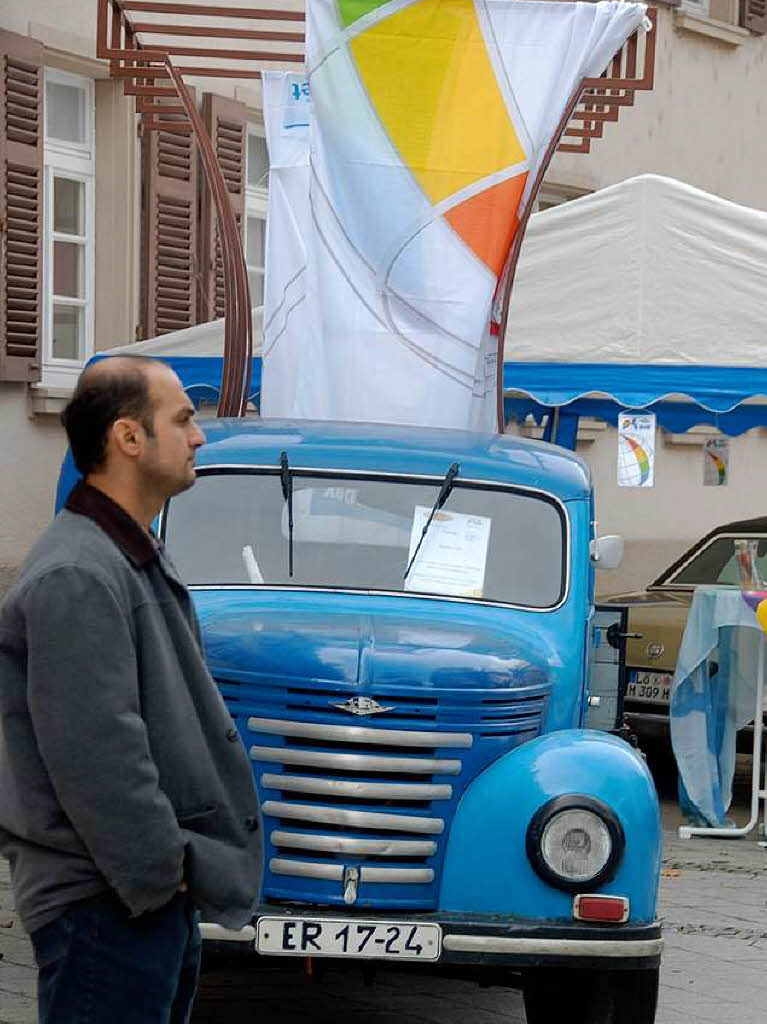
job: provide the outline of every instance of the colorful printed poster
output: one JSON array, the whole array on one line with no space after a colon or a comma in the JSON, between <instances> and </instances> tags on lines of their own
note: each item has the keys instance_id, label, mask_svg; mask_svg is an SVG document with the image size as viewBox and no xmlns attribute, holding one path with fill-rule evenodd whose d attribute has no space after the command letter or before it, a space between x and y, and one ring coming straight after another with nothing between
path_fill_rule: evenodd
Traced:
<instances>
[{"instance_id":1,"label":"colorful printed poster","mask_svg":"<svg viewBox=\"0 0 767 1024\"><path fill-rule=\"evenodd\" d=\"M491 521L489 517L439 511L434 516L405 583L405 590L456 596L479 598L483 595ZM407 560L412 558L432 509L416 505Z\"/></svg>"},{"instance_id":2,"label":"colorful printed poster","mask_svg":"<svg viewBox=\"0 0 767 1024\"><path fill-rule=\"evenodd\" d=\"M656 418L655 414L640 414L624 413L619 416L618 429L618 485L622 487L652 487L654 483L654 473Z\"/></svg>"},{"instance_id":3,"label":"colorful printed poster","mask_svg":"<svg viewBox=\"0 0 767 1024\"><path fill-rule=\"evenodd\" d=\"M703 449L703 486L726 486L729 479L729 439L725 437L708 438Z\"/></svg>"}]
</instances>

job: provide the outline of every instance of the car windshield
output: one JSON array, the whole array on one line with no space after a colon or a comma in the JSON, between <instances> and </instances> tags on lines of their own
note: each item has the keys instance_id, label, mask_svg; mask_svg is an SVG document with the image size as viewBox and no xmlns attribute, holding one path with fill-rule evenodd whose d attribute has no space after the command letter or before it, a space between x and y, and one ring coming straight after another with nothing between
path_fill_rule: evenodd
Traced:
<instances>
[{"instance_id":1,"label":"car windshield","mask_svg":"<svg viewBox=\"0 0 767 1024\"><path fill-rule=\"evenodd\" d=\"M566 534L564 514L559 505L546 495L457 481L443 508L434 517L406 581L403 577L443 481L364 474L345 475L293 471L293 576L289 577L289 540L288 517L279 471L201 471L196 486L169 501L162 524L168 552L188 585L284 585L422 593L462 597L539 608L555 607L564 595L566 576Z\"/></svg>"},{"instance_id":2,"label":"car windshield","mask_svg":"<svg viewBox=\"0 0 767 1024\"><path fill-rule=\"evenodd\" d=\"M663 582L663 586L732 585L739 585L740 579L735 552L735 539L748 539L757 541L757 552L756 565L760 581L767 581L767 538L740 534L737 538L733 536L722 536L715 538L699 552L675 574Z\"/></svg>"}]
</instances>

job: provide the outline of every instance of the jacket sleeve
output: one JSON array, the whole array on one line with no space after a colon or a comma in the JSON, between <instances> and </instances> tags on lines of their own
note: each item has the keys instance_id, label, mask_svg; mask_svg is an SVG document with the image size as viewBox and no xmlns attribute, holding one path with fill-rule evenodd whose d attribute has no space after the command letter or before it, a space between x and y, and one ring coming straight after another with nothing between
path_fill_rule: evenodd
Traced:
<instances>
[{"instance_id":1,"label":"jacket sleeve","mask_svg":"<svg viewBox=\"0 0 767 1024\"><path fill-rule=\"evenodd\" d=\"M134 916L166 904L175 893L183 874L184 842L172 805L161 789L141 712L136 649L129 612L105 576L73 566L54 568L31 586L24 600L28 656L28 704L40 752L59 802L100 871Z\"/></svg>"}]
</instances>

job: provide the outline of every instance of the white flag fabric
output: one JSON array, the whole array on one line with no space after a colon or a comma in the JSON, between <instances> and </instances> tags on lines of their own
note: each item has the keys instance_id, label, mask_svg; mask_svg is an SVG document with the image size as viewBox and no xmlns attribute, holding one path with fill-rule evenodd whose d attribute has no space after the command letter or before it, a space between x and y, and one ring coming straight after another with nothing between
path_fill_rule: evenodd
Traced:
<instances>
[{"instance_id":1,"label":"white flag fabric","mask_svg":"<svg viewBox=\"0 0 767 1024\"><path fill-rule=\"evenodd\" d=\"M515 0L307 0L307 63L311 100L297 76L264 76L265 118L271 165L265 296L262 411L263 415L483 429L495 429L497 338L491 329L493 298L537 171L579 80L597 76L644 19L646 5L618 2L570 3Z\"/></svg>"}]
</instances>

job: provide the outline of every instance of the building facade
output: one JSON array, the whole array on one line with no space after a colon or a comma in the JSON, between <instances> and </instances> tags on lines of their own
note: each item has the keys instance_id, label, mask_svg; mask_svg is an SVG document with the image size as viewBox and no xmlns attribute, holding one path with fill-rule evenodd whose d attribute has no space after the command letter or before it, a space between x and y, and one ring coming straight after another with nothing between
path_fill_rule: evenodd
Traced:
<instances>
[{"instance_id":1,"label":"building facade","mask_svg":"<svg viewBox=\"0 0 767 1024\"><path fill-rule=\"evenodd\" d=\"M0 135L0 230L4 233L0 271L0 430L9 442L0 454L4 483L0 505L0 583L11 574L51 516L56 477L65 442L57 417L84 362L95 352L215 318L223 314L223 277L214 217L192 141L186 135L158 132L144 135L132 101L96 54L96 0L28 0L23 4L0 4L0 33L2 128ZM679 6L660 4L654 91L637 94L634 107L591 144L589 155L557 154L541 194L541 209L647 170L667 174L739 202L767 209L767 134L763 129L767 100L767 13L765 0L687 0ZM216 147L244 241L253 303L258 304L262 291L268 167L258 82L211 78L189 80ZM218 8L244 6L236 0L218 0Z\"/></svg>"}]
</instances>

